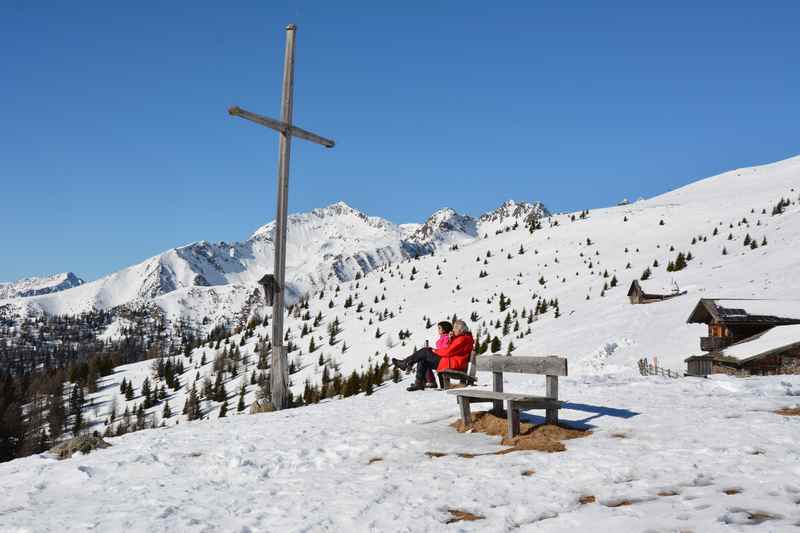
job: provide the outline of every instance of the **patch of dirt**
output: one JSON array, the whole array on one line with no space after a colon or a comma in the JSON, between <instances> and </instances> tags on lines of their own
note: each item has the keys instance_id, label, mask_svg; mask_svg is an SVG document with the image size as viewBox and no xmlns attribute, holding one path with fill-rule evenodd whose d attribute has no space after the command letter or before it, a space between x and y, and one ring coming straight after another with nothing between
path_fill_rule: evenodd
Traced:
<instances>
[{"instance_id":1,"label":"patch of dirt","mask_svg":"<svg viewBox=\"0 0 800 533\"><path fill-rule=\"evenodd\" d=\"M612 499L601 503L607 507L613 508L632 505L634 501L627 499Z\"/></svg>"},{"instance_id":2,"label":"patch of dirt","mask_svg":"<svg viewBox=\"0 0 800 533\"><path fill-rule=\"evenodd\" d=\"M727 524L750 525L758 525L770 520L774 520L784 518L780 515L758 510L751 511L739 508L733 508L721 518L722 522Z\"/></svg>"},{"instance_id":3,"label":"patch of dirt","mask_svg":"<svg viewBox=\"0 0 800 533\"><path fill-rule=\"evenodd\" d=\"M784 407L774 412L779 415L788 416L800 416L800 407Z\"/></svg>"},{"instance_id":4,"label":"patch of dirt","mask_svg":"<svg viewBox=\"0 0 800 533\"><path fill-rule=\"evenodd\" d=\"M70 439L52 448L50 452L54 454L61 460L71 458L74 453L79 452L87 454L96 449L100 449L112 446L99 436L82 435Z\"/></svg>"},{"instance_id":5,"label":"patch of dirt","mask_svg":"<svg viewBox=\"0 0 800 533\"><path fill-rule=\"evenodd\" d=\"M592 495L584 495L579 498L579 503L583 505L596 502L596 497Z\"/></svg>"},{"instance_id":6,"label":"patch of dirt","mask_svg":"<svg viewBox=\"0 0 800 533\"><path fill-rule=\"evenodd\" d=\"M657 493L657 496L662 497L666 497L675 496L679 495L679 493L675 491L671 490L664 490L666 491L661 491Z\"/></svg>"},{"instance_id":7,"label":"patch of dirt","mask_svg":"<svg viewBox=\"0 0 800 533\"><path fill-rule=\"evenodd\" d=\"M629 438L629 435L627 433L619 432L614 432L616 433L612 433L609 435L613 438L624 439Z\"/></svg>"},{"instance_id":8,"label":"patch of dirt","mask_svg":"<svg viewBox=\"0 0 800 533\"><path fill-rule=\"evenodd\" d=\"M738 494L742 492L742 489L733 487L734 488L723 489L723 493L727 495L733 495Z\"/></svg>"},{"instance_id":9,"label":"patch of dirt","mask_svg":"<svg viewBox=\"0 0 800 533\"><path fill-rule=\"evenodd\" d=\"M446 453L429 451L424 454L431 458L438 458L443 457L449 455Z\"/></svg>"},{"instance_id":10,"label":"patch of dirt","mask_svg":"<svg viewBox=\"0 0 800 533\"><path fill-rule=\"evenodd\" d=\"M493 454L501 454L524 450L532 450L548 452L560 452L567 449L561 441L592 435L590 431L578 430L559 425L545 424L536 425L523 422L520 423L520 435L511 439L504 437L507 433L507 422L505 416L501 417L489 412L477 412L472 414L472 423L467 427L460 419L450 425L458 431L463 432L469 431L486 433L492 435L504 436L500 444L511 447Z\"/></svg>"},{"instance_id":11,"label":"patch of dirt","mask_svg":"<svg viewBox=\"0 0 800 533\"><path fill-rule=\"evenodd\" d=\"M383 458L381 457L374 457L370 459L369 458L368 464L373 464L377 462L383 461Z\"/></svg>"},{"instance_id":12,"label":"patch of dirt","mask_svg":"<svg viewBox=\"0 0 800 533\"><path fill-rule=\"evenodd\" d=\"M533 475L536 473L535 470L531 469L529 469L522 472L521 473L522 476L524 476L528 477Z\"/></svg>"},{"instance_id":13,"label":"patch of dirt","mask_svg":"<svg viewBox=\"0 0 800 533\"><path fill-rule=\"evenodd\" d=\"M457 522L462 521L475 521L484 519L485 517L468 512L455 509L447 509L451 516L446 522L448 524Z\"/></svg>"}]
</instances>

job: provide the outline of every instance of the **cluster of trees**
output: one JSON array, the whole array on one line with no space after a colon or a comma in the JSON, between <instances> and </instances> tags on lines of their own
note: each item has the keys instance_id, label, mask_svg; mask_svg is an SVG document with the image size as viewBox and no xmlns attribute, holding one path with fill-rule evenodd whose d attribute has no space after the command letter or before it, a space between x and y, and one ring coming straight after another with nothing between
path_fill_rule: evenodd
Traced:
<instances>
[{"instance_id":1,"label":"cluster of trees","mask_svg":"<svg viewBox=\"0 0 800 533\"><path fill-rule=\"evenodd\" d=\"M362 392L371 395L375 389L385 382L388 375L394 382L398 382L402 379L399 370L395 367L390 368L388 356L384 356L382 361L368 366L364 371L360 372L353 370L346 379L337 371L332 377L328 365L324 367L320 385L313 384L307 379L302 397L297 400L304 404L318 403L321 399L353 396Z\"/></svg>"}]
</instances>

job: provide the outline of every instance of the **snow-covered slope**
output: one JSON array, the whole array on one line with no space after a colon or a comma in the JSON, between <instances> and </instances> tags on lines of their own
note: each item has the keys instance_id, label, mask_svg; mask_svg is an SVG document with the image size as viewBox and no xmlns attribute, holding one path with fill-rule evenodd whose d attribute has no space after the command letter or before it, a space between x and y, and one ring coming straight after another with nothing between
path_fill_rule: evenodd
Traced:
<instances>
[{"instance_id":1,"label":"snow-covered slope","mask_svg":"<svg viewBox=\"0 0 800 533\"><path fill-rule=\"evenodd\" d=\"M467 320L480 343L496 337L503 353L522 355L558 354L568 358L570 375L635 374L638 359L658 359L659 365L683 373L686 357L699 353L699 338L706 335L706 326L685 322L700 297L800 299L799 257L795 250L800 242L800 157L779 163L726 173L655 198L628 205L592 211L582 219L578 213L553 215L532 233L515 219L493 220L495 232L478 224L478 237L453 248L443 248L434 255L378 266L357 280L342 282L334 278L308 295L302 310L298 307L286 318L287 337L296 348L289 355L297 371L291 377L294 394L301 395L306 381L319 385L325 365L346 377L354 370L361 371L388 356L406 355L435 336L426 324L457 315ZM234 324L244 323L254 312L269 316L260 293L249 285L229 285L184 287L153 299L169 316L184 313ZM271 336L270 327L257 326L251 336L233 334L230 346L238 346L250 367L228 380L228 391L238 390L245 381L249 404L256 394L248 379L258 356L258 342ZM669 286L676 284L688 294L658 303L632 306L626 297L629 284L649 268L653 283ZM183 383L213 375L211 362L221 350L207 344L193 351ZM692 253L686 269L669 273L667 265L679 252ZM115 375L117 382L126 377L138 388L143 377L122 367ZM790 199L782 214L772 215L772 208L781 198ZM336 320L341 331L331 345L328 328ZM173 393L177 406L185 402L185 388ZM207 416L216 417L217 404L210 402L204 408ZM743 245L746 234L759 243L756 249ZM508 301L505 309L500 311L500 294ZM108 413L100 408L96 417L102 421ZM549 309L536 313L546 301ZM204 354L207 365L197 365ZM97 399L110 406L109 397Z\"/></svg>"},{"instance_id":2,"label":"snow-covered slope","mask_svg":"<svg viewBox=\"0 0 800 533\"><path fill-rule=\"evenodd\" d=\"M518 452L497 455L500 438L478 433L458 433L448 425L458 417L454 397L437 391L408 394L402 384L387 384L372 394L281 412L193 422L108 439L112 447L60 461L45 454L0 464L3 492L0 502L0 531L122 531L134 532L267 531L363 532L516 531L610 532L627 531L794 531L800 524L800 449L797 444L798 420L772 412L797 403L800 390L799 376L784 377L688 379L599 377L561 379L561 393L568 401L560 415L563 421L592 430L591 436L566 441L564 453ZM544 390L543 380L511 379L504 386L511 391ZM482 519L448 524L452 510L468 512ZM526 419L541 423L540 412L532 412ZM479 374L485 384L492 376Z\"/></svg>"},{"instance_id":3,"label":"snow-covered slope","mask_svg":"<svg viewBox=\"0 0 800 533\"><path fill-rule=\"evenodd\" d=\"M44 277L30 277L17 280L13 282L0 283L0 300L41 295L61 291L82 285L84 281L71 272L67 272Z\"/></svg>"},{"instance_id":4,"label":"snow-covered slope","mask_svg":"<svg viewBox=\"0 0 800 533\"><path fill-rule=\"evenodd\" d=\"M335 226L314 212L292 218L289 258L329 253L330 272L309 264L297 265L300 280L318 276L306 300L287 319L294 394L301 395L306 382L318 384L325 369L345 377L389 356L405 355L435 335L425 324L457 315L467 320L481 342L497 336L502 352L523 355L558 354L568 358L570 377L562 382L561 396L574 404L564 418L597 426L595 436L570 442L566 454L498 456L430 459L424 451L468 452L492 450L495 442L480 435L456 435L446 424L455 417L455 400L436 391L407 396L400 385L387 385L371 397L330 402L298 411L218 421L219 402L202 399L202 415L212 422L190 423L179 413L164 421L170 429L137 433L115 440L115 448L65 465L39 456L0 467L16 499L0 510L0 519L16 525L45 520L26 511L26 501L55 501L63 484L48 486L48 475L87 487L95 497L89 508L66 503L53 512L53 521L105 527L109 509L133 500L120 519L154 510L162 521L126 522L126 528L220 529L226 512L235 518L234 529L319 530L398 529L390 526L409 523L408 530L438 530L450 507L486 515L485 521L461 527L502 531L520 527L578 531L595 524L598 530L720 530L768 515L766 524L778 531L797 523L796 505L800 487L786 478L797 475L796 424L769 411L795 401L799 385L795 378L645 380L635 375L638 358L658 358L659 364L681 373L685 357L698 353L705 326L685 324L699 297L800 299L800 157L764 166L727 172L651 199L585 213L542 215L541 228L530 232L526 212L510 204L473 222L444 210L422 225L394 226L334 205ZM212 316L215 321L256 312L268 315L245 266L254 263L258 241L269 251L270 225L256 232L247 246L199 243L158 256L166 275L153 275L154 301L170 315ZM246 404L252 403L257 389L251 382L259 345L272 331L260 325L250 335L235 333L220 349L208 342L183 358L182 387L167 393L173 412L179 412L191 385L213 377L213 360L224 349L241 349L240 370L223 374L230 406L243 385ZM153 378L149 360L121 367L102 379L87 411L89 429L102 431L112 405L135 407L143 378ZM649 305L630 305L626 288L647 269L654 284L688 291L686 295ZM394 255L361 270L347 270L360 254L375 254L375 243L388 242ZM137 499L129 492L147 482L154 471L165 479L150 499ZM436 247L435 254L418 256L391 246L398 241ZM542 389L542 378L509 378L508 390ZM138 394L128 403L118 397L121 379L131 381ZM666 269L680 251L691 256L685 269L675 272ZM156 271L154 266L129 273L135 299L143 273ZM183 270L170 257L197 257L193 268ZM58 308L59 294L28 298ZM139 481L127 488L114 485L120 472ZM576 500L582 495L595 495L599 504L582 506ZM277 502L268 509L252 505L252 497ZM187 488L184 473L197 470L197 483ZM508 471L536 469L534 476L509 476ZM335 321L341 330L331 344L328 327ZM162 405L146 410L158 425ZM454 240L437 237L437 231L449 231ZM80 295L81 287L62 293ZM477 481L487 490L473 491Z\"/></svg>"}]
</instances>

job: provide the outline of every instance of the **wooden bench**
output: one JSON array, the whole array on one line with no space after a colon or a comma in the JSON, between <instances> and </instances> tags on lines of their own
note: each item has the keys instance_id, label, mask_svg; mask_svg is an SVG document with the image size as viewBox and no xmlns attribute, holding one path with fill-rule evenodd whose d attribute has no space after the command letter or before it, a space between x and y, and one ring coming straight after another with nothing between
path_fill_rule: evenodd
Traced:
<instances>
[{"instance_id":1,"label":"wooden bench","mask_svg":"<svg viewBox=\"0 0 800 533\"><path fill-rule=\"evenodd\" d=\"M493 391L471 388L451 390L447 393L457 396L462 419L466 426L471 425L471 417L470 404L492 402L493 406L492 411L499 415L503 410L503 402L506 403L506 414L508 422L508 436L512 438L520 434L519 410L544 409L546 413L546 423L551 424L558 424L558 411L562 403L558 399L558 377L567 375L567 358L552 356L542 357L520 356L482 356L477 357L475 366L477 370L493 372ZM546 375L546 390L544 396L515 393L507 393L503 391L503 372Z\"/></svg>"},{"instance_id":2,"label":"wooden bench","mask_svg":"<svg viewBox=\"0 0 800 533\"><path fill-rule=\"evenodd\" d=\"M441 390L446 390L450 388L450 380L454 379L465 385L475 385L477 381L476 373L477 369L476 362L476 353L473 349L471 353L466 372L449 369L438 372Z\"/></svg>"}]
</instances>

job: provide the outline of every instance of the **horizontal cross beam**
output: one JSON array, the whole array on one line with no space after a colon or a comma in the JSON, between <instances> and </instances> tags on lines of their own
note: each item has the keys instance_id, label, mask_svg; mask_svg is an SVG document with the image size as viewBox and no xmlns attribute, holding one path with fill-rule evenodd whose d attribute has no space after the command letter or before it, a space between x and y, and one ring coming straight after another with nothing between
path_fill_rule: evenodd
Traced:
<instances>
[{"instance_id":1,"label":"horizontal cross beam","mask_svg":"<svg viewBox=\"0 0 800 533\"><path fill-rule=\"evenodd\" d=\"M262 116L245 110L237 106L232 106L228 111L230 115L237 116L270 128L284 134L286 134L316 143L324 146L327 148L331 148L335 145L334 141L320 136L308 131L281 121Z\"/></svg>"}]
</instances>

